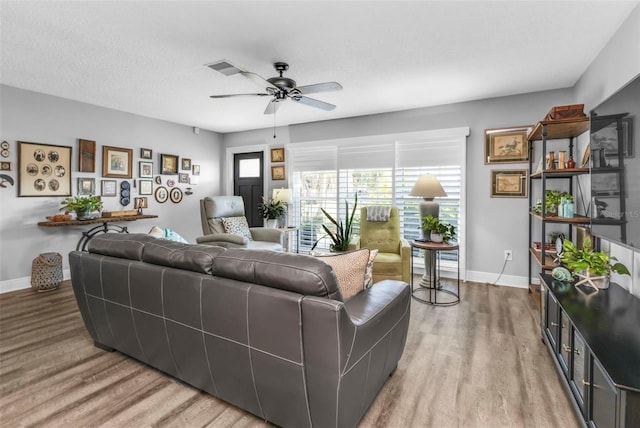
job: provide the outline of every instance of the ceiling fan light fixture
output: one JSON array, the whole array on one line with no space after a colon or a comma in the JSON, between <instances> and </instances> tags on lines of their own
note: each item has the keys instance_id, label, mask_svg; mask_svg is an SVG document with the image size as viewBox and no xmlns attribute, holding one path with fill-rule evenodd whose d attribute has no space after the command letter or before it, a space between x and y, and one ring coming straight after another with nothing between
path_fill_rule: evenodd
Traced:
<instances>
[{"instance_id":1,"label":"ceiling fan light fixture","mask_svg":"<svg viewBox=\"0 0 640 428\"><path fill-rule=\"evenodd\" d=\"M234 75L239 74L244 71L230 63L229 61L225 60L221 60L209 64L205 64L205 66L226 76L230 76Z\"/></svg>"}]
</instances>

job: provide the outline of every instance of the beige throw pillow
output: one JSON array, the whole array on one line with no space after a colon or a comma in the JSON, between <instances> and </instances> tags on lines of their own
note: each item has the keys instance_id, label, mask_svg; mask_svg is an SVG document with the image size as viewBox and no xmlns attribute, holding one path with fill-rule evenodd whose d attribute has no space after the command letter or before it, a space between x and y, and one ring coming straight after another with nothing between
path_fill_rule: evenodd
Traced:
<instances>
[{"instance_id":1,"label":"beige throw pillow","mask_svg":"<svg viewBox=\"0 0 640 428\"><path fill-rule=\"evenodd\" d=\"M370 250L366 248L344 253L330 253L326 254L312 253L316 257L331 266L337 277L342 296L346 300L364 290L365 288L365 277L370 257Z\"/></svg>"},{"instance_id":2,"label":"beige throw pillow","mask_svg":"<svg viewBox=\"0 0 640 428\"><path fill-rule=\"evenodd\" d=\"M251 242L253 239L245 216L240 216L238 217L223 217L222 222L226 233L235 235L239 235L248 238Z\"/></svg>"}]
</instances>

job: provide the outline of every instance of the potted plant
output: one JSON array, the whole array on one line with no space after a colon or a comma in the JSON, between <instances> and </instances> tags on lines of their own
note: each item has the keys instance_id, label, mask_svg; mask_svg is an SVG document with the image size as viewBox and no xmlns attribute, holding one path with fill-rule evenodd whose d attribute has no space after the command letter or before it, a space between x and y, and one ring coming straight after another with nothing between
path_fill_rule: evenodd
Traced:
<instances>
[{"instance_id":1,"label":"potted plant","mask_svg":"<svg viewBox=\"0 0 640 428\"><path fill-rule=\"evenodd\" d=\"M437 218L430 215L427 216L422 218L422 229L430 232L429 236L431 241L438 243L442 242L447 243L451 240L455 238L455 226L448 223L442 222Z\"/></svg>"},{"instance_id":2,"label":"potted plant","mask_svg":"<svg viewBox=\"0 0 640 428\"><path fill-rule=\"evenodd\" d=\"M327 225L323 224L322 227L327 234L316 240L316 241L311 248L312 251L322 239L327 238L331 239L330 250L331 252L347 251L348 247L353 235L353 221L357 206L357 195L356 193L353 209L349 215L349 203L345 199L345 212L348 213L344 223L340 218L337 222L328 212L321 208L322 212L328 220L332 223L335 228L335 231L331 230Z\"/></svg>"},{"instance_id":3,"label":"potted plant","mask_svg":"<svg viewBox=\"0 0 640 428\"><path fill-rule=\"evenodd\" d=\"M68 197L62 201L62 206L59 211L64 210L68 212L75 212L77 220L85 220L94 219L100 217L100 211L102 208L103 204L99 196L91 195L89 196L82 196Z\"/></svg>"},{"instance_id":4,"label":"potted plant","mask_svg":"<svg viewBox=\"0 0 640 428\"><path fill-rule=\"evenodd\" d=\"M260 214L263 218L267 220L267 226L275 228L277 224L277 220L281 217L286 214L286 205L279 200L268 200L263 197L261 202L258 205L258 210Z\"/></svg>"},{"instance_id":5,"label":"potted plant","mask_svg":"<svg viewBox=\"0 0 640 428\"><path fill-rule=\"evenodd\" d=\"M630 272L624 264L617 262L616 257L610 257L606 252L600 251L593 251L591 239L586 236L582 250L577 248L570 240L563 240L563 252L561 256L561 261L577 276L581 279L575 285L579 285L584 284L597 289L606 289L609 285L610 276L612 271L622 275L630 275Z\"/></svg>"},{"instance_id":6,"label":"potted plant","mask_svg":"<svg viewBox=\"0 0 640 428\"><path fill-rule=\"evenodd\" d=\"M538 202L531 210L532 213L541 215L550 216L556 216L558 213L558 208L561 204L562 198L565 198L568 202L573 203L573 195L565 191L555 190L545 190L545 206L544 215L542 212L542 203Z\"/></svg>"}]
</instances>

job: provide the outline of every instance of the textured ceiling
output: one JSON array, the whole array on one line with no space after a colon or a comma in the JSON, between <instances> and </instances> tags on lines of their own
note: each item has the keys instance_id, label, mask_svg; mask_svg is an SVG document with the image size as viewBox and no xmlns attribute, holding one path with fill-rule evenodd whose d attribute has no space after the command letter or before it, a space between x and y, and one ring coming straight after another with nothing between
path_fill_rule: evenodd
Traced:
<instances>
[{"instance_id":1,"label":"textured ceiling","mask_svg":"<svg viewBox=\"0 0 640 428\"><path fill-rule=\"evenodd\" d=\"M98 1L1 1L0 6L0 80L3 84L220 132L228 132L273 126L273 116L265 116L266 97L209 100L211 94L261 92L261 87L241 76L227 77L202 66L222 58L266 78L277 75L271 66L274 61L286 61L291 65L287 76L304 85L327 81L339 81L344 91L311 95L339 106L330 113L288 101L279 110L276 118L278 126L289 124L356 116L572 86L639 2L525 1L500 2L370 1L308 1L288 2L266 1L163 1Z\"/></svg>"}]
</instances>

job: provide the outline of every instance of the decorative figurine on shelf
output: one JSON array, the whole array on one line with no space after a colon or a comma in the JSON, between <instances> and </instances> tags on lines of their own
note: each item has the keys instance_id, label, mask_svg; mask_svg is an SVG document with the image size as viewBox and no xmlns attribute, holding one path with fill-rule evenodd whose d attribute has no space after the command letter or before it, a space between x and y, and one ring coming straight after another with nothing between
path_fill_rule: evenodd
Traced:
<instances>
[{"instance_id":1,"label":"decorative figurine on shelf","mask_svg":"<svg viewBox=\"0 0 640 428\"><path fill-rule=\"evenodd\" d=\"M555 158L554 151L550 151L548 154L547 161L546 169L550 170L555 169Z\"/></svg>"}]
</instances>

